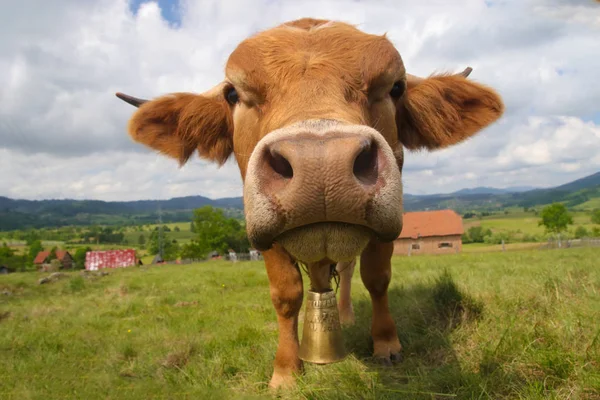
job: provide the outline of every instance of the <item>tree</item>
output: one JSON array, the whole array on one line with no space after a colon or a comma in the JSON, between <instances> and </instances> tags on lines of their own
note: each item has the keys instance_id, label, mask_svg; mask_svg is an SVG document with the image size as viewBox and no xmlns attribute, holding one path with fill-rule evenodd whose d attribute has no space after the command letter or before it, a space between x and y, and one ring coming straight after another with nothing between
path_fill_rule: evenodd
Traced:
<instances>
[{"instance_id":1,"label":"tree","mask_svg":"<svg viewBox=\"0 0 600 400\"><path fill-rule=\"evenodd\" d=\"M181 249L181 259L195 259L204 258L207 253L205 246L201 245L197 240L191 240L190 242L183 245Z\"/></svg>"},{"instance_id":2,"label":"tree","mask_svg":"<svg viewBox=\"0 0 600 400\"><path fill-rule=\"evenodd\" d=\"M163 241L163 252L162 256L165 261L175 260L179 256L180 246L176 240L169 241L163 234L162 243ZM159 236L158 231L152 231L149 238L148 243L148 251L153 255L159 254L160 249Z\"/></svg>"},{"instance_id":3,"label":"tree","mask_svg":"<svg viewBox=\"0 0 600 400\"><path fill-rule=\"evenodd\" d=\"M0 248L0 265L5 265L13 269L18 270L22 270L24 266L25 260L25 256L16 254L15 250L10 247L4 242Z\"/></svg>"},{"instance_id":4,"label":"tree","mask_svg":"<svg viewBox=\"0 0 600 400\"><path fill-rule=\"evenodd\" d=\"M597 209L593 211L591 218L591 222L595 224L600 224L600 209Z\"/></svg>"},{"instance_id":5,"label":"tree","mask_svg":"<svg viewBox=\"0 0 600 400\"><path fill-rule=\"evenodd\" d=\"M196 238L184 246L182 253L182 257L189 258L203 258L211 251L226 252L230 247L236 251L243 251L249 247L249 243L245 231L238 220L234 218L227 218L221 209L217 209L210 206L205 206L194 211L194 216L193 225L196 232Z\"/></svg>"},{"instance_id":6,"label":"tree","mask_svg":"<svg viewBox=\"0 0 600 400\"><path fill-rule=\"evenodd\" d=\"M575 231L575 238L579 239L587 237L589 234L589 233L586 228L582 226L578 226L576 230Z\"/></svg>"},{"instance_id":7,"label":"tree","mask_svg":"<svg viewBox=\"0 0 600 400\"><path fill-rule=\"evenodd\" d=\"M141 235L138 238L138 243L143 249L143 245L144 246L146 242L145 237L143 234L139 234Z\"/></svg>"},{"instance_id":8,"label":"tree","mask_svg":"<svg viewBox=\"0 0 600 400\"><path fill-rule=\"evenodd\" d=\"M56 250L57 252L57 248L55 245L51 250L49 255L48 257L48 261L53 261L51 260L57 259Z\"/></svg>"},{"instance_id":9,"label":"tree","mask_svg":"<svg viewBox=\"0 0 600 400\"><path fill-rule=\"evenodd\" d=\"M15 252L12 248L8 247L6 242L4 242L0 248L0 257L5 258L9 258L13 256Z\"/></svg>"},{"instance_id":10,"label":"tree","mask_svg":"<svg viewBox=\"0 0 600 400\"><path fill-rule=\"evenodd\" d=\"M27 245L31 245L34 241L39 240L41 239L40 234L34 229L31 230L21 235L20 240L25 240Z\"/></svg>"},{"instance_id":11,"label":"tree","mask_svg":"<svg viewBox=\"0 0 600 400\"><path fill-rule=\"evenodd\" d=\"M75 268L78 269L83 269L85 268L85 264L86 254L88 251L92 251L92 248L88 246L84 247L79 247L76 251L73 257L75 264Z\"/></svg>"},{"instance_id":12,"label":"tree","mask_svg":"<svg viewBox=\"0 0 600 400\"><path fill-rule=\"evenodd\" d=\"M564 204L560 203L552 203L552 204L543 208L541 212L541 219L538 225L545 227L546 232L550 233L559 234L567 229L568 225L573 225L573 219Z\"/></svg>"},{"instance_id":13,"label":"tree","mask_svg":"<svg viewBox=\"0 0 600 400\"><path fill-rule=\"evenodd\" d=\"M40 240L35 240L30 244L28 252L27 263L31 267L35 258L39 252L43 251L43 248L42 244Z\"/></svg>"},{"instance_id":14,"label":"tree","mask_svg":"<svg viewBox=\"0 0 600 400\"><path fill-rule=\"evenodd\" d=\"M123 243L124 239L124 234L125 233L113 230L113 228L109 227L105 227L98 232L99 241L103 243L107 243L116 244Z\"/></svg>"},{"instance_id":15,"label":"tree","mask_svg":"<svg viewBox=\"0 0 600 400\"><path fill-rule=\"evenodd\" d=\"M553 233L558 235L558 247L561 247L561 240L560 233L566 230L568 226L573 224L573 218L568 212L564 204L560 203L552 203L552 204L543 208L541 214L541 219L538 225L543 225L547 233Z\"/></svg>"},{"instance_id":16,"label":"tree","mask_svg":"<svg viewBox=\"0 0 600 400\"><path fill-rule=\"evenodd\" d=\"M484 240L483 229L481 226L474 226L468 229L468 235L473 243L483 243Z\"/></svg>"}]
</instances>

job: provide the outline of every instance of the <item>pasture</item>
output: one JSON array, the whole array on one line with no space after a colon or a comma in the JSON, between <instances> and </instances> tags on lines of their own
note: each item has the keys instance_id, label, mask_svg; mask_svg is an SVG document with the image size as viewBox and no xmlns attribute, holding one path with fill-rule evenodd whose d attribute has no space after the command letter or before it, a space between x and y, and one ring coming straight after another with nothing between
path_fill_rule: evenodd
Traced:
<instances>
[{"instance_id":1,"label":"pasture","mask_svg":"<svg viewBox=\"0 0 600 400\"><path fill-rule=\"evenodd\" d=\"M37 285L42 273L19 273L0 277L0 399L62 399L66 398L155 399L195 398L228 399L271 398L267 387L278 336L275 313L270 301L267 277L262 263L213 261L200 264L139 267L113 271L107 276L88 279L73 271L56 283ZM308 365L296 388L282 398L331 399L501 399L516 398L539 399L600 399L600 273L597 248L542 250L438 256L394 257L390 302L404 348L404 361L390 368L375 365L369 358L372 348L369 334L371 306L357 269L353 283L353 301L358 323L343 330L349 356L343 362L325 366Z\"/></svg>"},{"instance_id":2,"label":"pasture","mask_svg":"<svg viewBox=\"0 0 600 400\"><path fill-rule=\"evenodd\" d=\"M484 230L489 229L494 233L513 233L518 241L528 241L523 239L524 235L535 236L542 241L546 236L543 226L539 226L540 216L536 215L532 212L527 212L511 210L508 214L495 213L487 217L463 219L463 224L465 231L474 226L481 226ZM591 221L591 214L588 212L574 211L570 211L573 217L573 225L569 225L568 232L564 232L563 236L573 236L573 232L580 226L584 227L590 232L595 225Z\"/></svg>"},{"instance_id":3,"label":"pasture","mask_svg":"<svg viewBox=\"0 0 600 400\"><path fill-rule=\"evenodd\" d=\"M161 225L168 227L170 231L164 233L165 237L171 240L176 239L180 244L186 243L196 236L193 232L190 231L190 222L181 222L179 223L166 223ZM125 229L124 234L124 239L132 245L137 245L140 235L143 235L147 241L153 231L160 226L157 224L150 224L142 227L136 226L130 226Z\"/></svg>"}]
</instances>

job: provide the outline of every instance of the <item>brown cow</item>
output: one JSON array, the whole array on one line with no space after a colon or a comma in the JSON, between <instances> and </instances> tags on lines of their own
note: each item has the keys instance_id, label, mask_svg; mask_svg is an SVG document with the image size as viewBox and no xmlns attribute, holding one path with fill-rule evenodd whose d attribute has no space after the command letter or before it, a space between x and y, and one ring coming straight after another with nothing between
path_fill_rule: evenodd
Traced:
<instances>
[{"instance_id":1,"label":"brown cow","mask_svg":"<svg viewBox=\"0 0 600 400\"><path fill-rule=\"evenodd\" d=\"M303 298L302 276L297 261L307 264L312 290L322 291L330 288L330 264L337 262L341 277L340 319L348 324L354 320L350 300L350 281L356 257L360 255L360 275L372 299L372 335L374 355L389 363L399 359L401 345L388 306L387 290L391 277L391 258L394 242L402 229L402 186L403 146L410 150L444 148L461 142L497 120L505 107L499 95L489 88L466 79L470 68L457 75L442 74L421 79L407 74L399 53L386 37L367 34L345 23L306 18L290 22L257 34L243 41L228 58L225 81L203 94L173 93L150 101L137 99L118 93L118 97L140 108L129 121L128 130L133 139L177 160L183 166L196 150L200 156L221 165L234 153L244 184L244 202L248 236L252 245L263 252L270 285L271 297L278 318L279 340L270 387L294 384L293 374L302 370L303 365L298 356L298 316Z\"/></svg>"}]
</instances>

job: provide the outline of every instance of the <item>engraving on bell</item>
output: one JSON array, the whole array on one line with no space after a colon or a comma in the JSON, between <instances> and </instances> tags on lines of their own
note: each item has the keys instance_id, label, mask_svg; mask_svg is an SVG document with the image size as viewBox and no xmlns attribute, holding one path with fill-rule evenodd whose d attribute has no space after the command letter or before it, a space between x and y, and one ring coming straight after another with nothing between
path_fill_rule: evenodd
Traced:
<instances>
[{"instance_id":1,"label":"engraving on bell","mask_svg":"<svg viewBox=\"0 0 600 400\"><path fill-rule=\"evenodd\" d=\"M299 357L302 361L318 364L325 364L334 363L343 360L346 356L336 299L335 292L332 290L322 293L308 291L304 320L303 334L299 350Z\"/></svg>"}]
</instances>

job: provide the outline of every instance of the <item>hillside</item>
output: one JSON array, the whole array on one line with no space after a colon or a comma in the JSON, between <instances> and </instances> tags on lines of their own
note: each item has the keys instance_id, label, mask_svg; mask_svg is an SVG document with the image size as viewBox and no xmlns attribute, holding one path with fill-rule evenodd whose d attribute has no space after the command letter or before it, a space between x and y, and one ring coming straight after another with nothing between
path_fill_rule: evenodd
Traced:
<instances>
[{"instance_id":1,"label":"hillside","mask_svg":"<svg viewBox=\"0 0 600 400\"><path fill-rule=\"evenodd\" d=\"M214 200L201 196L190 196L165 200L145 200L125 202L109 202L94 200L16 200L0 196L0 231L29 228L56 227L68 225L84 226L96 224L115 225L119 224L126 225L149 224L156 223L160 216L164 222L186 222L191 220L192 210L208 205L225 209L227 216L242 217L243 202L241 198L227 198Z\"/></svg>"},{"instance_id":2,"label":"hillside","mask_svg":"<svg viewBox=\"0 0 600 400\"><path fill-rule=\"evenodd\" d=\"M453 193L416 196L410 195L405 195L405 210L410 211L451 208L458 212L471 211L492 211L510 207L533 207L558 202L565 202L568 207L584 209L595 203L595 199L600 199L600 172L553 188L535 189L522 191L518 187L505 189L483 188L463 189Z\"/></svg>"},{"instance_id":3,"label":"hillside","mask_svg":"<svg viewBox=\"0 0 600 400\"><path fill-rule=\"evenodd\" d=\"M500 189L496 188L488 187L481 187L461 189L450 194L459 195L482 194L493 194L514 193L523 192L532 190L536 189L535 187L525 186L522 187L518 186L516 187L512 187Z\"/></svg>"},{"instance_id":4,"label":"hillside","mask_svg":"<svg viewBox=\"0 0 600 400\"><path fill-rule=\"evenodd\" d=\"M243 201L241 197L211 199L201 196L191 196L175 198L167 200L145 200L122 202L110 202L95 200L16 200L0 196L0 231L29 228L55 227L69 225L77 225L82 226L96 224L114 225L118 224L131 225L154 223L158 221L160 211L163 222L188 222L191 218L193 209L208 205L225 209L227 215L243 218ZM462 214L467 211L494 211L509 207L534 207L558 201L563 202L570 208L586 209L591 208L600 203L600 172L553 188L527 190L522 187L499 189L484 187L460 190L449 194L419 195L404 194L404 206L407 211L429 210L451 208Z\"/></svg>"}]
</instances>

